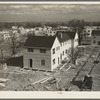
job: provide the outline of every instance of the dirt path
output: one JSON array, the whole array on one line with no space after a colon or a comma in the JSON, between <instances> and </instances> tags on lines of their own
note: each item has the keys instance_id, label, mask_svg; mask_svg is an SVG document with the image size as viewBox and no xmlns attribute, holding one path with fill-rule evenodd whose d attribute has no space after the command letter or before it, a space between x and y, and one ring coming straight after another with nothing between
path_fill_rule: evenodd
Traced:
<instances>
[{"instance_id":1,"label":"dirt path","mask_svg":"<svg viewBox=\"0 0 100 100\"><path fill-rule=\"evenodd\" d=\"M98 59L98 56L100 59L99 50L100 52L100 48L97 48L93 54L92 53L92 58L91 56L89 60L88 58L88 61L85 65L80 72L78 76L74 82L74 85L76 85L78 89L79 88L80 88L81 83L82 85L81 81L82 82L85 75L90 74L91 74L92 77L94 75L91 73L94 73L97 75L99 75L99 73L96 73L94 71L94 69L97 70L100 70L100 67L97 69L97 66L99 66L98 64L94 64L94 61ZM92 78L95 79L95 83L96 84L98 84L98 82L96 82L97 81L95 77ZM93 87L95 87L94 85ZM72 90L74 90L73 88ZM73 86L73 87L74 87L75 86ZM92 90L93 90L93 89L92 88Z\"/></svg>"}]
</instances>

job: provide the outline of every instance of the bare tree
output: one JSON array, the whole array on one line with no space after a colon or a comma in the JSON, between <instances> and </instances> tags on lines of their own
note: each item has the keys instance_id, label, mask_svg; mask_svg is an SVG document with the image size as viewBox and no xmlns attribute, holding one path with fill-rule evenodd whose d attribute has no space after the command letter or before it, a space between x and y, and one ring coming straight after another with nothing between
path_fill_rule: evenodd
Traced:
<instances>
[{"instance_id":1,"label":"bare tree","mask_svg":"<svg viewBox=\"0 0 100 100\"><path fill-rule=\"evenodd\" d=\"M83 30L85 26L85 22L86 21L82 20L72 19L74 20L70 20L68 23L69 26L71 27L72 31L77 32L78 36L78 45L81 45L81 33ZM74 40L72 38L71 42L72 46L71 47L71 58L72 64L74 62L76 58L75 59L74 48Z\"/></svg>"},{"instance_id":2,"label":"bare tree","mask_svg":"<svg viewBox=\"0 0 100 100\"><path fill-rule=\"evenodd\" d=\"M9 33L10 37L10 46L12 53L13 57L17 52L18 47L19 49L19 37L18 33L14 32L13 31L12 29Z\"/></svg>"},{"instance_id":3,"label":"bare tree","mask_svg":"<svg viewBox=\"0 0 100 100\"><path fill-rule=\"evenodd\" d=\"M74 31L78 33L78 43L80 46L81 42L81 35L80 35L83 30L85 26L85 21L83 20L72 19L74 20L70 20L68 23L68 24L72 29Z\"/></svg>"}]
</instances>

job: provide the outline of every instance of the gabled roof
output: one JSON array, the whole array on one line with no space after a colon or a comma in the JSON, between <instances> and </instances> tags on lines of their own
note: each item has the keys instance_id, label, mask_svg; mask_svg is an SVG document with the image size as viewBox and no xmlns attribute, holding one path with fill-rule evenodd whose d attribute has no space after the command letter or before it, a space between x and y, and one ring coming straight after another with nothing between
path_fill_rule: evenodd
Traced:
<instances>
[{"instance_id":1,"label":"gabled roof","mask_svg":"<svg viewBox=\"0 0 100 100\"><path fill-rule=\"evenodd\" d=\"M93 35L100 36L100 30L92 30L92 35L95 36Z\"/></svg>"},{"instance_id":2,"label":"gabled roof","mask_svg":"<svg viewBox=\"0 0 100 100\"><path fill-rule=\"evenodd\" d=\"M63 31L57 31L57 34L56 34L60 42L63 42L70 39L74 39L75 37L76 32ZM61 35L62 35L62 36L61 37Z\"/></svg>"},{"instance_id":3,"label":"gabled roof","mask_svg":"<svg viewBox=\"0 0 100 100\"><path fill-rule=\"evenodd\" d=\"M39 48L51 48L54 42L55 38L55 36L32 36L28 37L28 38L25 43L24 46L24 47L28 47Z\"/></svg>"}]
</instances>

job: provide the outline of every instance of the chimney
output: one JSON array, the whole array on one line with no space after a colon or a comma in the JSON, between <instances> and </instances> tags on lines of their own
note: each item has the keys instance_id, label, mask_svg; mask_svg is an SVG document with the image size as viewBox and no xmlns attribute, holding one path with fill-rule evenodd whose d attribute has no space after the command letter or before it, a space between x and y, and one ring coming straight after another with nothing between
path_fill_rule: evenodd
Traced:
<instances>
[{"instance_id":1,"label":"chimney","mask_svg":"<svg viewBox=\"0 0 100 100\"><path fill-rule=\"evenodd\" d=\"M60 31L58 34L58 38L59 36L62 40L62 33Z\"/></svg>"},{"instance_id":2,"label":"chimney","mask_svg":"<svg viewBox=\"0 0 100 100\"><path fill-rule=\"evenodd\" d=\"M60 37L62 40L62 33L60 33Z\"/></svg>"}]
</instances>

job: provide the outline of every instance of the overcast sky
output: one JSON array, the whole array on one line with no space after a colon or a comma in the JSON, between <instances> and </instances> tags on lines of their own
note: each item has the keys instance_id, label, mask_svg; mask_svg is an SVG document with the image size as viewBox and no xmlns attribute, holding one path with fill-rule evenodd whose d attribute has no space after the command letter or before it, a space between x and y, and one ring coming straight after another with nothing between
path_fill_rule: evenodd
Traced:
<instances>
[{"instance_id":1,"label":"overcast sky","mask_svg":"<svg viewBox=\"0 0 100 100\"><path fill-rule=\"evenodd\" d=\"M1 4L0 7L0 22L17 22L34 21L53 21L51 22L58 21L68 21L72 19L82 19L86 21L100 21L100 4L96 5L98 4L64 4L66 5L62 4L49 4L51 5L43 4L38 4L26 5L18 4L20 5L13 4L15 5L9 4L10 5L6 4Z\"/></svg>"}]
</instances>

